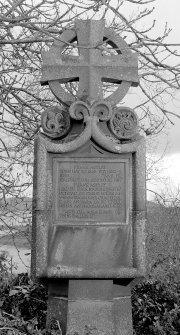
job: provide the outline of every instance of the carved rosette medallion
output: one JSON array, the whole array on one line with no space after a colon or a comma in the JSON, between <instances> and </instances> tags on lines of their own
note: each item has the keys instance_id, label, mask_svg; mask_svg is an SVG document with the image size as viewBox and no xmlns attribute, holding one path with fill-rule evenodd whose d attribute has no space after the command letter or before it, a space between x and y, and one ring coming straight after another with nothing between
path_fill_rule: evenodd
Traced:
<instances>
[{"instance_id":1,"label":"carved rosette medallion","mask_svg":"<svg viewBox=\"0 0 180 335\"><path fill-rule=\"evenodd\" d=\"M138 131L138 119L136 114L131 108L125 107L120 107L116 109L115 110L115 111L109 122L109 128L112 133L116 138L121 139L130 139L136 135L137 135Z\"/></svg>"},{"instance_id":2,"label":"carved rosette medallion","mask_svg":"<svg viewBox=\"0 0 180 335\"><path fill-rule=\"evenodd\" d=\"M41 123L43 131L45 135L51 138L62 138L67 135L70 129L70 117L68 111L64 108L60 108L57 106L53 107L51 107L45 110L42 114L41 119Z\"/></svg>"}]
</instances>

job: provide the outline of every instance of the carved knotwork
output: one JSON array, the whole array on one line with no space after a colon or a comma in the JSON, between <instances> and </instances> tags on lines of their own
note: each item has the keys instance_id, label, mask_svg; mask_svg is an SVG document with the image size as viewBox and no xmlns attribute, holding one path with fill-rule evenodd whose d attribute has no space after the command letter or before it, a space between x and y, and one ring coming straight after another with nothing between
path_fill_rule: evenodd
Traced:
<instances>
[{"instance_id":1,"label":"carved knotwork","mask_svg":"<svg viewBox=\"0 0 180 335\"><path fill-rule=\"evenodd\" d=\"M129 108L125 107L121 107L117 109L116 109L112 117L109 122L109 128L112 133L116 138L121 139L130 139L135 136L138 132L138 120L137 116L133 110Z\"/></svg>"},{"instance_id":2,"label":"carved knotwork","mask_svg":"<svg viewBox=\"0 0 180 335\"><path fill-rule=\"evenodd\" d=\"M43 129L45 135L52 138L61 138L65 136L69 132L70 128L70 117L68 112L64 108L62 109L57 106L55 107L51 107L46 110L42 113L41 120L42 129Z\"/></svg>"}]
</instances>

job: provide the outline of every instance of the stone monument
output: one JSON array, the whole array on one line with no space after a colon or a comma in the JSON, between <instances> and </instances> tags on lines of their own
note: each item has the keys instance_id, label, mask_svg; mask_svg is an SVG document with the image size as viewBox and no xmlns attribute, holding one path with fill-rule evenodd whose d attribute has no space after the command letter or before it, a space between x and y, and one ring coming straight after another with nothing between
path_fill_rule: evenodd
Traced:
<instances>
[{"instance_id":1,"label":"stone monument","mask_svg":"<svg viewBox=\"0 0 180 335\"><path fill-rule=\"evenodd\" d=\"M47 327L55 321L59 324L64 334L108 334L128 335L133 334L131 304L131 284L135 278L144 276L145 271L145 142L143 137L139 135L138 119L134 111L128 107L118 107L117 103L121 101L131 86L138 86L138 56L130 50L124 40L110 29L105 27L104 21L78 20L72 30L65 30L57 41L55 40L49 51L43 54L42 75L41 83L48 86L61 104L49 108L42 113L42 132L36 137L35 144L34 188L33 203L33 228L32 271L35 277L47 279L49 289ZM117 85L117 89L108 96L103 96L103 82ZM66 85L76 80L79 84L75 95L66 89ZM71 45L78 48L78 56L64 51ZM111 53L106 52L108 47Z\"/></svg>"}]
</instances>

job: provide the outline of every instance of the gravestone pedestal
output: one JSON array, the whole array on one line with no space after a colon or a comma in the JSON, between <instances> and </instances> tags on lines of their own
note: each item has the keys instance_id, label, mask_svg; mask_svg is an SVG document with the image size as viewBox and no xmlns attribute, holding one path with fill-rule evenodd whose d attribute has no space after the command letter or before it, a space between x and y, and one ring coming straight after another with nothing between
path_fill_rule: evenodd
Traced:
<instances>
[{"instance_id":1,"label":"gravestone pedestal","mask_svg":"<svg viewBox=\"0 0 180 335\"><path fill-rule=\"evenodd\" d=\"M59 282L56 280L50 282L49 287L48 307L47 318L47 329L55 328L57 329L59 324L63 335L73 335L76 333L80 335L89 334L95 335L99 334L110 335L133 335L132 316L131 293L131 280L123 279L117 281L109 280L74 280L64 281Z\"/></svg>"},{"instance_id":2,"label":"gravestone pedestal","mask_svg":"<svg viewBox=\"0 0 180 335\"><path fill-rule=\"evenodd\" d=\"M133 335L132 316L131 293L131 284L126 280L121 280L121 284L113 284L113 280L70 280L69 283L68 304L67 327L67 335L73 335L77 333L80 335L87 334L91 334L95 335L99 334L110 335L112 334L117 335Z\"/></svg>"}]
</instances>

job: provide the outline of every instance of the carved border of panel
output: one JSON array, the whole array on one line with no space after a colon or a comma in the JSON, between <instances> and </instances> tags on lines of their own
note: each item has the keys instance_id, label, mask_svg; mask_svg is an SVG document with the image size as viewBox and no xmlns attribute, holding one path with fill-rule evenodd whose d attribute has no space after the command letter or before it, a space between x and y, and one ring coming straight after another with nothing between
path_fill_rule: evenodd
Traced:
<instances>
[{"instance_id":1,"label":"carved border of panel","mask_svg":"<svg viewBox=\"0 0 180 335\"><path fill-rule=\"evenodd\" d=\"M73 152L79 145L70 148L68 143L60 145L40 135L38 135L35 141L35 156L34 179L33 214L33 221L32 274L38 277L81 278L132 278L144 276L146 271L145 262L145 244L146 200L145 177L145 139L141 136L136 141L124 144L117 144L107 139L105 144L105 137L100 138L98 133L98 142L104 148L109 152L119 154L132 154L133 166L133 208L132 213L133 235L133 252L134 258L133 267L127 268L120 267L118 271L112 270L105 274L102 270L93 272L83 271L77 268L71 269L68 273L67 269L63 269L59 270L53 267L47 267L48 253L48 238L49 222L51 222L52 210L52 193L47 191L52 188L51 173L51 169L49 157L50 154L63 154L70 151Z\"/></svg>"}]
</instances>

